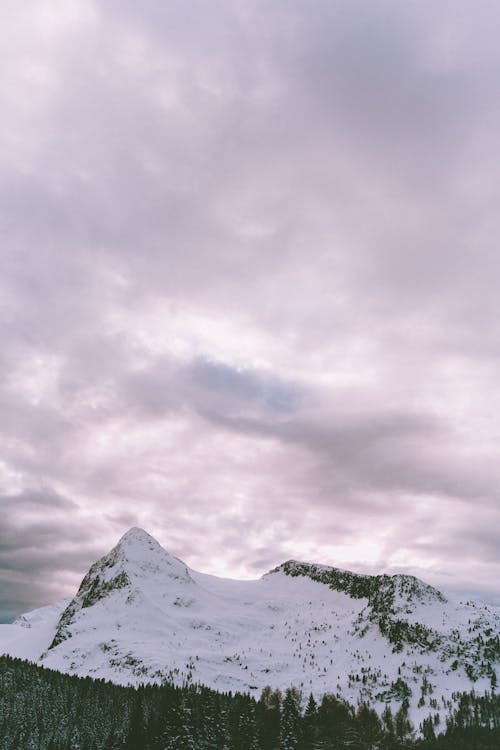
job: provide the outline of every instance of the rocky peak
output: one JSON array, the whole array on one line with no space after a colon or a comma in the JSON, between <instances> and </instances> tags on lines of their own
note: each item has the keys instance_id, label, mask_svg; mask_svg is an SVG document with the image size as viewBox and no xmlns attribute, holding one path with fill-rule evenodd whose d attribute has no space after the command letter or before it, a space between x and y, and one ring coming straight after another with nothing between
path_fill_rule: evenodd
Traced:
<instances>
[{"instance_id":1,"label":"rocky peak","mask_svg":"<svg viewBox=\"0 0 500 750\"><path fill-rule=\"evenodd\" d=\"M130 603L139 589L147 588L148 594L154 597L156 589L162 593L170 580L190 585L194 583L185 564L168 553L155 539L142 529L133 527L123 535L115 547L92 565L82 581L76 595L70 602L61 616L57 631L49 648L53 648L72 635L70 626L75 622L77 613L121 593Z\"/></svg>"}]
</instances>

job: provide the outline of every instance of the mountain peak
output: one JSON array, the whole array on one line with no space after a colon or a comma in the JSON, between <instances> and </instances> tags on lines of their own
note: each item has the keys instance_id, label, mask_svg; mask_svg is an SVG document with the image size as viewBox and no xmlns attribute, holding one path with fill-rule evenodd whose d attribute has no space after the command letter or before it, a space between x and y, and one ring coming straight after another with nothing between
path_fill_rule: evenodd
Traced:
<instances>
[{"instance_id":1,"label":"mountain peak","mask_svg":"<svg viewBox=\"0 0 500 750\"><path fill-rule=\"evenodd\" d=\"M164 553L169 554L161 546L156 539L140 527L131 527L120 539L118 542L117 547L130 549L136 547L145 550L157 550L159 547Z\"/></svg>"},{"instance_id":2,"label":"mountain peak","mask_svg":"<svg viewBox=\"0 0 500 750\"><path fill-rule=\"evenodd\" d=\"M131 527L121 538L118 543L104 559L108 566L110 557L114 566L117 561L131 578L143 578L155 574L176 578L183 578L191 580L186 565L163 548L157 540L143 529L138 527Z\"/></svg>"},{"instance_id":3,"label":"mountain peak","mask_svg":"<svg viewBox=\"0 0 500 750\"><path fill-rule=\"evenodd\" d=\"M151 540L156 541L152 536L141 527L133 526L120 538L119 543L128 543L138 541L142 542Z\"/></svg>"},{"instance_id":4,"label":"mountain peak","mask_svg":"<svg viewBox=\"0 0 500 750\"><path fill-rule=\"evenodd\" d=\"M189 585L194 583L185 564L171 555L150 535L140 527L132 527L121 538L113 549L94 563L84 577L76 594L62 613L56 634L50 648L54 648L72 635L72 629L76 622L86 618L89 609L98 606L119 606L120 602L130 604L139 596L159 600L168 584L175 587ZM112 599L113 605L108 604Z\"/></svg>"},{"instance_id":5,"label":"mountain peak","mask_svg":"<svg viewBox=\"0 0 500 750\"><path fill-rule=\"evenodd\" d=\"M157 682L167 679L177 684L204 684L219 690L249 692L268 686L282 691L291 685L311 690L315 696L329 691L351 701L369 703L381 711L388 705L394 713L399 703L407 702L414 724L440 714L442 722L461 684L482 692L494 687L500 663L500 609L446 597L421 580L405 574L368 575L290 559L259 581L233 581L191 571L179 560L167 552L143 529L130 528L110 552L92 565L71 602L26 615L17 625L8 625L3 637L0 629L0 651L12 649L12 655L31 658L51 643L39 659L43 666L124 683Z\"/></svg>"}]
</instances>

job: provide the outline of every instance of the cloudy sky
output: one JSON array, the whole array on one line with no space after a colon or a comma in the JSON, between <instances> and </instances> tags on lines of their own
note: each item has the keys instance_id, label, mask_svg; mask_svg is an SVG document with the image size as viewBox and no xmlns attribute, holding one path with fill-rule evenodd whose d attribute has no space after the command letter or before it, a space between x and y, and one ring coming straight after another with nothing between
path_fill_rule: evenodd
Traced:
<instances>
[{"instance_id":1,"label":"cloudy sky","mask_svg":"<svg viewBox=\"0 0 500 750\"><path fill-rule=\"evenodd\" d=\"M500 9L495 1L364 0L66 0L2 0L0 107L0 618L6 620L27 609L72 593L90 563L112 546L131 525L140 525L195 569L238 577L255 577L290 557L374 572L408 571L436 584L499 602L500 544L500 253L498 248L500 183Z\"/></svg>"}]
</instances>

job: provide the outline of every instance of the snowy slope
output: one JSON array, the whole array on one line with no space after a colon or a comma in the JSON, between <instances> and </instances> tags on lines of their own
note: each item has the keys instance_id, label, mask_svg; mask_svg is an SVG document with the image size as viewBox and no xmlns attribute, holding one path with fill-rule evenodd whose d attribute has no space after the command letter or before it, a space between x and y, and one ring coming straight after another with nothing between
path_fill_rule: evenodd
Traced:
<instances>
[{"instance_id":1,"label":"snowy slope","mask_svg":"<svg viewBox=\"0 0 500 750\"><path fill-rule=\"evenodd\" d=\"M411 576L363 576L333 568L290 561L255 581L234 581L194 572L166 551L145 531L135 528L128 531L113 550L90 568L74 599L26 614L11 625L0 625L0 652L36 660L48 667L80 675L89 675L124 683L167 680L204 683L219 690L248 691L257 695L266 684L284 689L294 684L306 694L338 693L354 703L363 698L381 709L388 702L395 708L407 696L416 726L426 715L439 713L443 722L454 691L475 689L477 693L489 689L500 665L500 610L475 602L458 602Z\"/></svg>"},{"instance_id":2,"label":"snowy slope","mask_svg":"<svg viewBox=\"0 0 500 750\"><path fill-rule=\"evenodd\" d=\"M13 624L0 625L0 653L6 653L14 657L28 659L32 661L37 661L41 653L52 638L63 611L69 603L70 599L64 599L57 603L34 610L17 618Z\"/></svg>"}]
</instances>

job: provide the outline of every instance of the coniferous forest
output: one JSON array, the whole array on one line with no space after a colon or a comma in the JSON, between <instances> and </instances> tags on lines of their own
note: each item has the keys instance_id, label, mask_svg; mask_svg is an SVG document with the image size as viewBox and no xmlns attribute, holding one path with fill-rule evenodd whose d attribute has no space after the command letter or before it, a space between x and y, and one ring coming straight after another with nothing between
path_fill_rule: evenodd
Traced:
<instances>
[{"instance_id":1,"label":"coniferous forest","mask_svg":"<svg viewBox=\"0 0 500 750\"><path fill-rule=\"evenodd\" d=\"M158 686L124 687L100 680L76 677L41 668L29 662L0 656L0 750L339 750L346 748L365 750L394 750L411 747L441 750L497 750L500 746L500 698L494 694L482 697L464 693L459 696L458 706L438 733L431 716L417 733L409 720L404 702L394 715L388 708L380 718L373 709L363 704L356 708L332 695L326 695L318 702L311 696L304 702L299 692L292 688L283 694L268 687L264 689L259 699L243 694L222 694L201 686L176 687L169 684Z\"/></svg>"}]
</instances>

